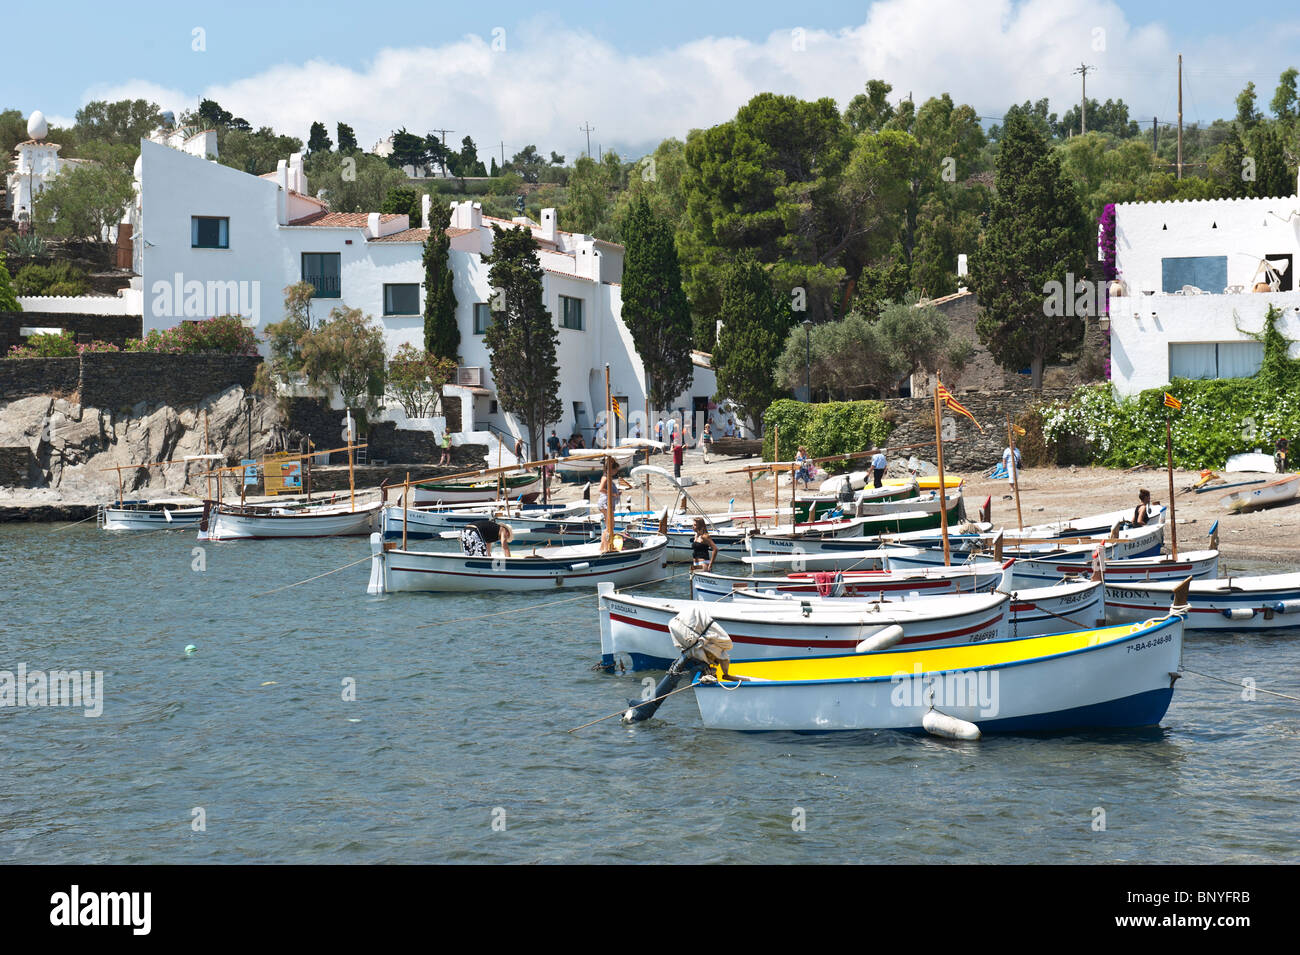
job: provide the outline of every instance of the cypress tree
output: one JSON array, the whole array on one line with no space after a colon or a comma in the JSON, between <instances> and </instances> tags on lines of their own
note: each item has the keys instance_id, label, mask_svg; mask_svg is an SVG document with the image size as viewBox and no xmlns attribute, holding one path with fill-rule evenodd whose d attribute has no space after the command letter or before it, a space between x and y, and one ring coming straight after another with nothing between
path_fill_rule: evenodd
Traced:
<instances>
[{"instance_id":1,"label":"cypress tree","mask_svg":"<svg viewBox=\"0 0 1300 955\"><path fill-rule=\"evenodd\" d=\"M435 205L430 212L430 230L424 246L423 263L425 270L425 293L424 324L425 351L432 355L459 361L460 330L457 321L457 302L454 291L454 278L449 265L450 240L446 233L451 213L450 208Z\"/></svg>"},{"instance_id":2,"label":"cypress tree","mask_svg":"<svg viewBox=\"0 0 1300 955\"><path fill-rule=\"evenodd\" d=\"M723 324L713 356L720 398L730 398L741 406L745 415L756 423L761 423L766 408L780 393L775 381L774 373L793 321L788 300L777 294L764 267L751 258L744 258L726 268L721 285L719 314Z\"/></svg>"},{"instance_id":3,"label":"cypress tree","mask_svg":"<svg viewBox=\"0 0 1300 955\"><path fill-rule=\"evenodd\" d=\"M1029 364L1034 389L1041 388L1044 364L1083 339L1084 323L1071 307L1059 315L1048 303L1074 300L1076 281L1089 278L1085 251L1095 238L1075 189L1044 136L1023 115L1010 115L1002 136L988 226L971 259L971 285L978 296L982 312L976 326L981 339L1002 366L1015 370Z\"/></svg>"},{"instance_id":4,"label":"cypress tree","mask_svg":"<svg viewBox=\"0 0 1300 955\"><path fill-rule=\"evenodd\" d=\"M671 225L653 213L646 198L642 195L631 207L623 228L626 250L622 289L622 321L629 330L645 370L650 400L653 408L665 408L690 385L693 375L691 357L692 325L689 304L682 286L681 272Z\"/></svg>"},{"instance_id":5,"label":"cypress tree","mask_svg":"<svg viewBox=\"0 0 1300 955\"><path fill-rule=\"evenodd\" d=\"M492 290L492 323L485 335L499 407L505 412L519 416L528 428L530 453L536 457L540 437L548 423L558 421L563 413L559 396L558 331L544 302L543 271L538 258L538 247L529 228L502 230L494 225L494 250L482 260L490 265L489 280Z\"/></svg>"},{"instance_id":6,"label":"cypress tree","mask_svg":"<svg viewBox=\"0 0 1300 955\"><path fill-rule=\"evenodd\" d=\"M21 312L22 308L17 298L11 283L11 277L7 265L7 260L4 250L0 248L0 312Z\"/></svg>"}]
</instances>

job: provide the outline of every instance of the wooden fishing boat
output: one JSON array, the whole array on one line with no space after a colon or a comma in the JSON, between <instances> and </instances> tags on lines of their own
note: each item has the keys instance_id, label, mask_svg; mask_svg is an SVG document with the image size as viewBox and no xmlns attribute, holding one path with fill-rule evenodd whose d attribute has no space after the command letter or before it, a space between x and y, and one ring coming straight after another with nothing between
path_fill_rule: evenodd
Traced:
<instances>
[{"instance_id":1,"label":"wooden fishing boat","mask_svg":"<svg viewBox=\"0 0 1300 955\"><path fill-rule=\"evenodd\" d=\"M940 516L937 510L933 514L922 511L909 511L880 516L818 521L805 524L783 525L750 536L750 554L755 557L801 553L818 553L835 550L861 550L867 548L867 542L876 543L880 537L898 535L921 531L931 534L940 524ZM833 541L856 540L852 546L834 546Z\"/></svg>"},{"instance_id":2,"label":"wooden fishing boat","mask_svg":"<svg viewBox=\"0 0 1300 955\"><path fill-rule=\"evenodd\" d=\"M1000 591L1010 596L1008 637L1014 638L1092 628L1106 624L1103 584L1099 579L1054 584L1049 586ZM940 598L935 595L897 590L872 596L853 595L833 596L767 593L757 590L742 590L733 593L730 599L734 602L753 599L781 602L798 601L801 607L810 608L811 614L857 606L875 606L899 601L911 605Z\"/></svg>"},{"instance_id":3,"label":"wooden fishing boat","mask_svg":"<svg viewBox=\"0 0 1300 955\"><path fill-rule=\"evenodd\" d=\"M528 548L515 541L514 556L473 557L461 553L400 549L391 543L385 544L381 534L371 535L372 566L367 593L376 594L413 591L442 592L523 591L583 587L594 588L599 582L608 581L619 587L645 583L663 576L666 537L655 535L640 538L626 537L620 550L602 553L600 541L570 546Z\"/></svg>"},{"instance_id":4,"label":"wooden fishing boat","mask_svg":"<svg viewBox=\"0 0 1300 955\"><path fill-rule=\"evenodd\" d=\"M563 479L572 480L598 480L603 470L606 456L613 457L617 462L620 469L628 466L643 449L636 447L619 447L597 451L579 451L568 456L556 459L555 468L556 474Z\"/></svg>"},{"instance_id":5,"label":"wooden fishing boat","mask_svg":"<svg viewBox=\"0 0 1300 955\"><path fill-rule=\"evenodd\" d=\"M796 522L813 520L829 516L837 512L846 517L861 516L876 516L911 511L921 511L937 514L939 505L937 491L920 493L912 481L901 486L864 489L856 492L852 501L842 503L837 495L805 495L795 499ZM948 497L949 517L954 523L964 517L964 508L959 491L950 491Z\"/></svg>"},{"instance_id":6,"label":"wooden fishing boat","mask_svg":"<svg viewBox=\"0 0 1300 955\"><path fill-rule=\"evenodd\" d=\"M97 515L97 524L104 529L112 531L142 531L168 529L179 530L196 528L202 519L203 511L202 503L192 504L188 502L134 500L100 505Z\"/></svg>"},{"instance_id":7,"label":"wooden fishing boat","mask_svg":"<svg viewBox=\"0 0 1300 955\"><path fill-rule=\"evenodd\" d=\"M872 653L762 660L731 664L730 671L741 680L720 685L714 678L696 676L693 684L702 722L711 729L811 731L890 729L915 731L934 726L935 714L974 725L981 732L1028 732L1145 727L1158 724L1166 714L1180 667L1184 621L1180 615L1172 614L1142 623L1013 640L998 640L945 648L901 649Z\"/></svg>"},{"instance_id":8,"label":"wooden fishing boat","mask_svg":"<svg viewBox=\"0 0 1300 955\"><path fill-rule=\"evenodd\" d=\"M377 529L383 503L378 501L355 505L343 503L297 507L277 506L248 506L209 501L204 503L204 511L199 524L198 540L213 541L283 538L308 538L365 535Z\"/></svg>"},{"instance_id":9,"label":"wooden fishing boat","mask_svg":"<svg viewBox=\"0 0 1300 955\"><path fill-rule=\"evenodd\" d=\"M1004 579L1004 565L994 561L979 561L952 567L935 567L897 571L871 570L853 570L841 572L805 572L774 576L736 576L707 572L697 572L691 576L692 599L711 601L727 599L737 591L755 591L808 596L867 596L900 593L924 595L986 592L998 587Z\"/></svg>"},{"instance_id":10,"label":"wooden fishing boat","mask_svg":"<svg viewBox=\"0 0 1300 955\"><path fill-rule=\"evenodd\" d=\"M450 507L412 508L404 513L400 505L389 505L384 508L381 523L382 532L386 539L400 539L405 529L409 539L419 540L437 538L442 532L458 529L474 521L492 517L503 512L505 506L498 501L489 504L455 505ZM590 508L585 500L552 506L531 504L511 508L512 515L550 520L586 515Z\"/></svg>"},{"instance_id":11,"label":"wooden fishing boat","mask_svg":"<svg viewBox=\"0 0 1300 955\"><path fill-rule=\"evenodd\" d=\"M541 488L541 476L534 473L506 475L500 484L495 480L488 480L468 482L446 482L428 481L415 484L411 493L411 500L414 506L493 502L499 500L503 496L511 501L522 498L526 502L536 498Z\"/></svg>"},{"instance_id":12,"label":"wooden fishing boat","mask_svg":"<svg viewBox=\"0 0 1300 955\"><path fill-rule=\"evenodd\" d=\"M1294 499L1300 491L1300 474L1293 474L1260 485L1242 489L1224 496L1220 500L1221 505L1234 512L1285 503Z\"/></svg>"},{"instance_id":13,"label":"wooden fishing boat","mask_svg":"<svg viewBox=\"0 0 1300 955\"><path fill-rule=\"evenodd\" d=\"M1162 555L1122 559L1106 559L1103 576L1108 583L1116 584L1146 581L1180 581L1189 577L1198 580L1215 579L1218 575L1219 550L1182 551L1178 560ZM1091 573L1092 553L1079 551L1056 558L1016 558L1010 568L1010 576L1015 586L1043 586L1069 577Z\"/></svg>"},{"instance_id":14,"label":"wooden fishing boat","mask_svg":"<svg viewBox=\"0 0 1300 955\"><path fill-rule=\"evenodd\" d=\"M1243 472L1254 473L1276 473L1276 463L1273 455L1260 452L1248 452L1232 455L1226 460L1224 470L1228 472L1239 473Z\"/></svg>"},{"instance_id":15,"label":"wooden fishing boat","mask_svg":"<svg viewBox=\"0 0 1300 955\"><path fill-rule=\"evenodd\" d=\"M719 602L670 599L611 592L601 594L602 663L633 669L665 669L678 655L670 636L669 622L678 614L698 605L727 632L734 644L734 659L759 659L801 655L852 652L865 641L885 636L892 627L901 627L901 645L937 645L998 639L1008 635L1009 599L1005 594L967 594L935 597L913 602L855 603L842 609L829 607L805 614L800 602L760 600Z\"/></svg>"},{"instance_id":16,"label":"wooden fishing boat","mask_svg":"<svg viewBox=\"0 0 1300 955\"><path fill-rule=\"evenodd\" d=\"M1246 630L1300 628L1300 573L1279 574L1192 581L1187 594L1188 617L1187 628L1194 630ZM1122 621L1136 619L1149 614L1151 606L1168 606L1177 584L1170 581L1112 583L1107 579L1106 588L1107 613L1110 619Z\"/></svg>"},{"instance_id":17,"label":"wooden fishing boat","mask_svg":"<svg viewBox=\"0 0 1300 955\"><path fill-rule=\"evenodd\" d=\"M1122 529L1115 538L1071 538L1033 542L1023 539L1019 546L1004 546L1000 553L1005 557L1053 560L1085 566L1099 546L1103 547L1107 564L1122 559L1159 555L1163 542L1164 524ZM909 539L886 542L891 567L911 567L944 564L941 541L914 536ZM996 549L996 535L981 534L977 535L956 535L951 538L952 560L961 561L975 554L988 554ZM822 551L833 552L841 547L847 550L854 542L851 538L817 544ZM857 547L862 548L866 541L857 541Z\"/></svg>"},{"instance_id":18,"label":"wooden fishing boat","mask_svg":"<svg viewBox=\"0 0 1300 955\"><path fill-rule=\"evenodd\" d=\"M1026 527L1022 529L1008 528L1005 532L1006 541L1011 541L1029 538L1037 539L1050 538L1107 536L1115 525L1128 527L1134 515L1134 509L1128 509L1054 521ZM1163 504L1154 504L1150 509L1147 527L1164 522L1168 510Z\"/></svg>"}]
</instances>

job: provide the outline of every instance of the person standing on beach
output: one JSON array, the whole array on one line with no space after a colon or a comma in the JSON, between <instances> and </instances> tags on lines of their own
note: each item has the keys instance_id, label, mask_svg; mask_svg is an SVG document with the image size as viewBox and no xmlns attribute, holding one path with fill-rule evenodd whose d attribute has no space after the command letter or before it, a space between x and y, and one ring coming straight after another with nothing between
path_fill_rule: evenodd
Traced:
<instances>
[{"instance_id":1,"label":"person standing on beach","mask_svg":"<svg viewBox=\"0 0 1300 955\"><path fill-rule=\"evenodd\" d=\"M700 441L703 452L703 464L709 464L709 455L713 442L713 436L710 422L705 421Z\"/></svg>"},{"instance_id":2,"label":"person standing on beach","mask_svg":"<svg viewBox=\"0 0 1300 955\"><path fill-rule=\"evenodd\" d=\"M1021 460L1020 452L1018 448L1013 451L1008 445L1005 449L1002 457L1003 465L1007 472L1009 485L1013 490L1017 483L1018 471L1020 466Z\"/></svg>"},{"instance_id":3,"label":"person standing on beach","mask_svg":"<svg viewBox=\"0 0 1300 955\"><path fill-rule=\"evenodd\" d=\"M560 442L554 429L552 430L548 439L547 443L549 454L552 458L558 456L560 448Z\"/></svg>"},{"instance_id":4,"label":"person standing on beach","mask_svg":"<svg viewBox=\"0 0 1300 955\"><path fill-rule=\"evenodd\" d=\"M883 484L883 480L887 467L887 459L882 449L877 449L871 460L873 475L873 486L876 488L881 488Z\"/></svg>"},{"instance_id":5,"label":"person standing on beach","mask_svg":"<svg viewBox=\"0 0 1300 955\"><path fill-rule=\"evenodd\" d=\"M680 478L684 452L684 447L679 439L672 447L672 455L674 470L674 477Z\"/></svg>"},{"instance_id":6,"label":"person standing on beach","mask_svg":"<svg viewBox=\"0 0 1300 955\"><path fill-rule=\"evenodd\" d=\"M449 431L444 430L441 442L441 456L438 462L439 466L450 464L450 454L451 440Z\"/></svg>"}]
</instances>

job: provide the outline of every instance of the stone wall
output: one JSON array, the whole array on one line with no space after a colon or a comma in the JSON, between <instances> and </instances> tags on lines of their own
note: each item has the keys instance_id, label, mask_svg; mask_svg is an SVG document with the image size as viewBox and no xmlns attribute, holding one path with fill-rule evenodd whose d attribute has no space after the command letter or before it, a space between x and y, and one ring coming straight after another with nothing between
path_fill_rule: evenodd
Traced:
<instances>
[{"instance_id":1,"label":"stone wall","mask_svg":"<svg viewBox=\"0 0 1300 955\"><path fill-rule=\"evenodd\" d=\"M19 312L0 311L0 354L7 354L12 345L22 344L24 338L19 334L21 327L59 328L72 333L76 341L86 343L97 340L110 342L124 348L127 338L142 338L142 316L125 316L33 311Z\"/></svg>"},{"instance_id":2,"label":"stone wall","mask_svg":"<svg viewBox=\"0 0 1300 955\"><path fill-rule=\"evenodd\" d=\"M948 410L943 411L944 426L955 438L944 442L945 469L958 473L986 471L997 464L1007 443L1005 415L1010 414L1013 421L1020 415L1045 401L1061 399L1072 393L1072 388L1044 389L1039 392L1023 389L960 394L960 403L971 412L984 430L983 435L964 415ZM933 397L885 400L894 418L895 425L888 444L895 447L934 441ZM933 462L935 455L932 446L901 454L914 453L919 458Z\"/></svg>"},{"instance_id":3,"label":"stone wall","mask_svg":"<svg viewBox=\"0 0 1300 955\"><path fill-rule=\"evenodd\" d=\"M368 460L392 463L431 464L439 459L441 452L432 432L398 429L393 422L382 422L369 427L366 437ZM330 408L325 402L315 398L293 398L288 401L286 428L307 434L318 448L340 447L346 412ZM452 462L463 471L483 467L484 445L459 445L452 448ZM459 431L459 410L456 406L457 420L448 419L448 427L454 432ZM448 411L459 402L446 402Z\"/></svg>"},{"instance_id":4,"label":"stone wall","mask_svg":"<svg viewBox=\"0 0 1300 955\"><path fill-rule=\"evenodd\" d=\"M261 357L256 356L214 355L175 355L148 353L98 353L81 356L80 391L82 404L103 409L119 409L132 407L139 403L177 407L196 404L204 398L237 385L247 391L251 386Z\"/></svg>"},{"instance_id":5,"label":"stone wall","mask_svg":"<svg viewBox=\"0 0 1300 955\"><path fill-rule=\"evenodd\" d=\"M70 396L78 391L80 383L80 359L75 357L61 358L0 359L0 403L37 395L51 395Z\"/></svg>"}]
</instances>

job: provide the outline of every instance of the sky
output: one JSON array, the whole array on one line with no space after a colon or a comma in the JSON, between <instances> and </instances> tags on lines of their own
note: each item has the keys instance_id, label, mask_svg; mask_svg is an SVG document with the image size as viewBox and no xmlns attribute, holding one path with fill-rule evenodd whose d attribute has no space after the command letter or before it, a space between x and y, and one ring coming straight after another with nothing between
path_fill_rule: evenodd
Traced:
<instances>
[{"instance_id":1,"label":"sky","mask_svg":"<svg viewBox=\"0 0 1300 955\"><path fill-rule=\"evenodd\" d=\"M529 142L572 159L586 150L584 126L591 125L591 149L616 149L626 158L638 157L664 138L728 120L755 93L766 91L847 102L873 77L891 82L895 100L911 94L918 101L945 92L994 121L1013 103L1046 96L1059 114L1080 98L1079 64L1088 64L1088 98L1122 98L1141 122L1177 120L1177 53L1184 54L1184 122L1233 116L1235 95L1253 80L1266 108L1282 69L1300 62L1300 4L1230 5L1210 0L879 0L869 3L650 0L538 2L367 4L356 0L97 3L72 0L59 4L56 20L41 5L15 4L5 13L6 53L0 85L0 108L41 109L55 126L68 123L89 100L145 97L179 113L206 96L254 124L306 139L312 121L349 123L367 148L398 127L421 134L446 128L449 143L471 134L485 159L503 146L507 157Z\"/></svg>"}]
</instances>

